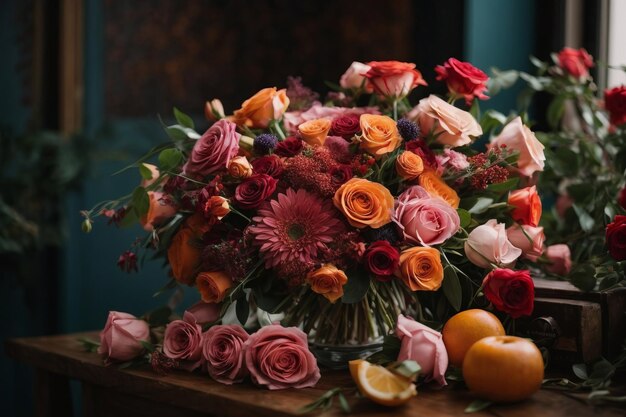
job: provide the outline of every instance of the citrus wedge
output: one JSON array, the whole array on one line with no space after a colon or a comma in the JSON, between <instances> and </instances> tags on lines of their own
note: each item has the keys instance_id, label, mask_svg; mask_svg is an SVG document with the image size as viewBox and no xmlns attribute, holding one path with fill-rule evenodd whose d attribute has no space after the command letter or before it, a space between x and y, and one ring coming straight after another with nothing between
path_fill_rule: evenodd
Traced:
<instances>
[{"instance_id":1,"label":"citrus wedge","mask_svg":"<svg viewBox=\"0 0 626 417\"><path fill-rule=\"evenodd\" d=\"M360 365L365 360L361 359L355 359L357 360L353 360L349 361L349 370L352 377L355 382L357 381L358 377L358 369Z\"/></svg>"},{"instance_id":2,"label":"citrus wedge","mask_svg":"<svg viewBox=\"0 0 626 417\"><path fill-rule=\"evenodd\" d=\"M372 364L366 361L362 361L355 364L351 364L351 372L362 395L379 404L387 406L398 406L405 403L418 393L414 384L406 378L395 374L381 366ZM356 368L356 378L352 368Z\"/></svg>"}]
</instances>

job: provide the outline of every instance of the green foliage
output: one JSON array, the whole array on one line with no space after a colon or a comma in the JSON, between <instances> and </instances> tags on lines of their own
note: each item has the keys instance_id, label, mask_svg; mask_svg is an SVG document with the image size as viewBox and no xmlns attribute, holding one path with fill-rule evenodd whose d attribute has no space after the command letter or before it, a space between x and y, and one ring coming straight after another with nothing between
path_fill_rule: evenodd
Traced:
<instances>
[{"instance_id":1,"label":"green foliage","mask_svg":"<svg viewBox=\"0 0 626 417\"><path fill-rule=\"evenodd\" d=\"M371 278L369 274L364 268L359 267L347 271L348 282L343 288L345 292L340 302L347 304L354 304L360 302L365 296L370 286Z\"/></svg>"}]
</instances>

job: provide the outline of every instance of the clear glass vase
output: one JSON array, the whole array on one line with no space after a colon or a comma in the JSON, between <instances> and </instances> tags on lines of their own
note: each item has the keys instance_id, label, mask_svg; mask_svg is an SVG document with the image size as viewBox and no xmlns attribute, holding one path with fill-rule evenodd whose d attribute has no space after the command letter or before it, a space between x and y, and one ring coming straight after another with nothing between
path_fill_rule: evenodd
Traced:
<instances>
[{"instance_id":1,"label":"clear glass vase","mask_svg":"<svg viewBox=\"0 0 626 417\"><path fill-rule=\"evenodd\" d=\"M320 365L333 369L346 369L350 360L364 358L381 350L384 337L394 331L398 315L404 313L412 313L415 307L415 299L401 282L394 279L388 282L372 281L366 295L358 302L352 304L342 303L340 299L334 304L307 288L298 295L285 315L283 322L289 326L300 326L309 336L309 347L316 356Z\"/></svg>"}]
</instances>

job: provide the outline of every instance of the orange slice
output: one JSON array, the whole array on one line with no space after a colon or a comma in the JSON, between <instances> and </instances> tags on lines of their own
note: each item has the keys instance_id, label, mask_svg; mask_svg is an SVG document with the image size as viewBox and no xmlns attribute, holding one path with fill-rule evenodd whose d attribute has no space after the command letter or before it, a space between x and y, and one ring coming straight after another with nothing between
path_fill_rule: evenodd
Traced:
<instances>
[{"instance_id":1,"label":"orange slice","mask_svg":"<svg viewBox=\"0 0 626 417\"><path fill-rule=\"evenodd\" d=\"M404 404L417 394L415 385L407 379L390 371L382 366L372 364L366 361L355 363L355 361L350 362L351 373L362 395L379 404L387 406L398 406ZM356 377L353 371L353 367L356 372Z\"/></svg>"}]
</instances>

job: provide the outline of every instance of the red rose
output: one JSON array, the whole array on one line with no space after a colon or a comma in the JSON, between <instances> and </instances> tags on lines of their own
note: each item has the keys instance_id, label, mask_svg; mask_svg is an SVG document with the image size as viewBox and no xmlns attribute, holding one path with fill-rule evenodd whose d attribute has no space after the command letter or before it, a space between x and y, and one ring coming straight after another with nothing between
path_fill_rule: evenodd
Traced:
<instances>
[{"instance_id":1,"label":"red rose","mask_svg":"<svg viewBox=\"0 0 626 417\"><path fill-rule=\"evenodd\" d=\"M483 290L486 297L494 306L498 310L502 311L508 314L513 318L530 315L532 313L534 305L534 284L531 278L528 270L515 271L508 269L493 269L485 278L483 282Z\"/></svg>"},{"instance_id":2,"label":"red rose","mask_svg":"<svg viewBox=\"0 0 626 417\"><path fill-rule=\"evenodd\" d=\"M559 52L557 60L559 66L567 73L577 78L581 78L589 76L589 68L594 67L593 59L584 48L578 50L566 47Z\"/></svg>"},{"instance_id":3,"label":"red rose","mask_svg":"<svg viewBox=\"0 0 626 417\"><path fill-rule=\"evenodd\" d=\"M246 179L236 187L234 199L238 206L244 209L251 209L258 208L263 202L267 198L273 194L276 188L277 180L266 174L255 174Z\"/></svg>"},{"instance_id":4,"label":"red rose","mask_svg":"<svg viewBox=\"0 0 626 417\"><path fill-rule=\"evenodd\" d=\"M617 261L621 261L626 259L626 215L616 215L612 223L608 224L606 230L606 241L611 257Z\"/></svg>"},{"instance_id":5,"label":"red rose","mask_svg":"<svg viewBox=\"0 0 626 417\"><path fill-rule=\"evenodd\" d=\"M331 179L331 184L339 186L343 184L353 177L353 170L351 165L347 165L341 164L343 165L338 165L332 168L329 172Z\"/></svg>"},{"instance_id":6,"label":"red rose","mask_svg":"<svg viewBox=\"0 0 626 417\"><path fill-rule=\"evenodd\" d=\"M335 136L340 136L347 140L349 140L356 134L360 131L360 116L355 114L346 114L336 118L332 121L331 128L331 134Z\"/></svg>"},{"instance_id":7,"label":"red rose","mask_svg":"<svg viewBox=\"0 0 626 417\"><path fill-rule=\"evenodd\" d=\"M626 187L624 187L620 192L617 200L618 204L623 208L626 209Z\"/></svg>"},{"instance_id":8,"label":"red rose","mask_svg":"<svg viewBox=\"0 0 626 417\"><path fill-rule=\"evenodd\" d=\"M369 246L364 255L364 259L366 266L371 272L377 276L381 276L386 277L392 275L397 268L398 268L400 255L398 250L387 241L382 240L374 242Z\"/></svg>"},{"instance_id":9,"label":"red rose","mask_svg":"<svg viewBox=\"0 0 626 417\"><path fill-rule=\"evenodd\" d=\"M622 86L611 89L604 92L605 108L609 112L611 125L620 125L626 123L626 86Z\"/></svg>"},{"instance_id":10,"label":"red rose","mask_svg":"<svg viewBox=\"0 0 626 417\"><path fill-rule=\"evenodd\" d=\"M439 65L434 69L437 74L436 80L445 81L451 94L464 96L467 105L470 106L474 98L485 100L490 98L483 93L487 90L487 82L489 78L483 71L475 67L470 63L460 61L454 58L449 58L443 65Z\"/></svg>"},{"instance_id":11,"label":"red rose","mask_svg":"<svg viewBox=\"0 0 626 417\"><path fill-rule=\"evenodd\" d=\"M299 138L293 137L288 137L283 141L279 142L274 150L274 154L284 157L291 157L295 156L300 153L303 147L303 142Z\"/></svg>"},{"instance_id":12,"label":"red rose","mask_svg":"<svg viewBox=\"0 0 626 417\"><path fill-rule=\"evenodd\" d=\"M279 157L271 155L273 156L264 156L256 159L251 162L253 169L253 174L266 174L274 178L278 178L282 174L284 170L284 166L282 161Z\"/></svg>"}]
</instances>

